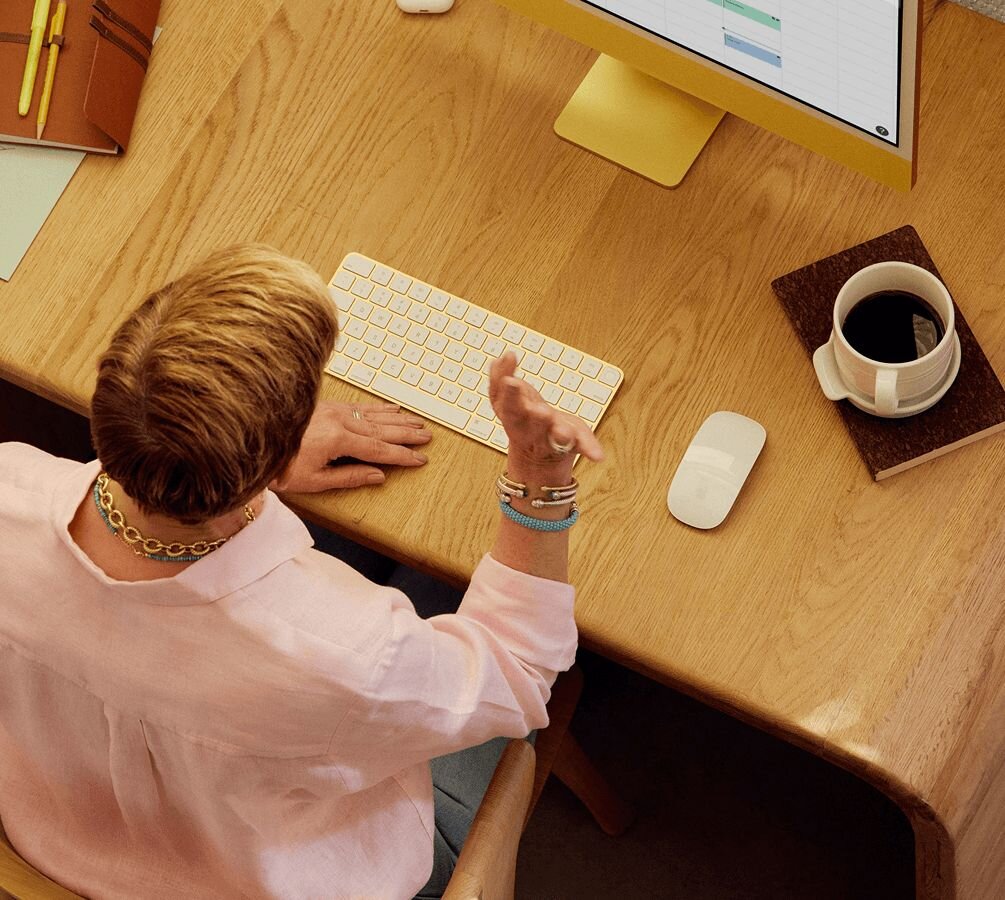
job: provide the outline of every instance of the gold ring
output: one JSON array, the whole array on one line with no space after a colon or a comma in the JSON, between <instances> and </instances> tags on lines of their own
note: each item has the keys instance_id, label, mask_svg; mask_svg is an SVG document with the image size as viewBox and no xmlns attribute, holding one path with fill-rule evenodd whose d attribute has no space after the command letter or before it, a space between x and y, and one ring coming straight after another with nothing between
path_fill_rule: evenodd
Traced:
<instances>
[{"instance_id":1,"label":"gold ring","mask_svg":"<svg viewBox=\"0 0 1005 900\"><path fill-rule=\"evenodd\" d=\"M548 442L552 450L557 453L563 455L569 453L574 447L576 443L574 438L566 444L558 444L549 434Z\"/></svg>"}]
</instances>

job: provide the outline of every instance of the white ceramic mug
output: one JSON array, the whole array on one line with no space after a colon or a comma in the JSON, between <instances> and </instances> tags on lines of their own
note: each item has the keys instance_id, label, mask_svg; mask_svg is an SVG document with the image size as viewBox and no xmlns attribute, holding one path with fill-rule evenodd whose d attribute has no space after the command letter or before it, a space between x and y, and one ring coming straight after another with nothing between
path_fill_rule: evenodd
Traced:
<instances>
[{"instance_id":1,"label":"white ceramic mug","mask_svg":"<svg viewBox=\"0 0 1005 900\"><path fill-rule=\"evenodd\" d=\"M928 408L940 399L952 383L959 369L959 341L956 333L953 301L943 283L926 269L905 262L889 261L868 266L852 275L840 289L834 306L832 332L829 341L815 351L813 358L814 367L825 396L832 400L848 399L859 408L878 416L897 417L916 414ZM870 359L854 349L843 335L842 326L847 315L860 300L879 291L906 291L920 297L937 312L944 326L944 334L934 349L918 359L900 363L888 363Z\"/></svg>"}]
</instances>

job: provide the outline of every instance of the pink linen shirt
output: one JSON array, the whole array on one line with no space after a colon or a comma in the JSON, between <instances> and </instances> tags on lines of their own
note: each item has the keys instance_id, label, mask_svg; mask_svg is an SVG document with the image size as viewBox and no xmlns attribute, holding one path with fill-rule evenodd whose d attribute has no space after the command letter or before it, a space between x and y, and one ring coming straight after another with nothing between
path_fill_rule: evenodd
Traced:
<instances>
[{"instance_id":1,"label":"pink linen shirt","mask_svg":"<svg viewBox=\"0 0 1005 900\"><path fill-rule=\"evenodd\" d=\"M573 663L576 640L571 586L514 571L486 555L480 562L457 614L422 620L402 592L373 584L343 562L314 550L306 527L271 493L258 519L213 554L171 577L138 583L111 580L76 546L67 530L80 501L89 497L99 466L55 458L23 444L0 444L0 822L18 853L65 887L92 898L409 898L425 884L432 867L433 802L428 759L499 736L522 736L547 724L545 707L555 675Z\"/></svg>"}]
</instances>

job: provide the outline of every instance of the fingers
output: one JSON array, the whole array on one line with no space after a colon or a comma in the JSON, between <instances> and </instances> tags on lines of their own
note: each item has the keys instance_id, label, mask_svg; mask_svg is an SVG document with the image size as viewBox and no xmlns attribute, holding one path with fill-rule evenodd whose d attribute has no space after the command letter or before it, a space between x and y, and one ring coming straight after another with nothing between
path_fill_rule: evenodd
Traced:
<instances>
[{"instance_id":1,"label":"fingers","mask_svg":"<svg viewBox=\"0 0 1005 900\"><path fill-rule=\"evenodd\" d=\"M384 472L376 468L360 464L346 464L326 468L316 474L317 483L314 490L349 489L382 484L385 480Z\"/></svg>"}]
</instances>

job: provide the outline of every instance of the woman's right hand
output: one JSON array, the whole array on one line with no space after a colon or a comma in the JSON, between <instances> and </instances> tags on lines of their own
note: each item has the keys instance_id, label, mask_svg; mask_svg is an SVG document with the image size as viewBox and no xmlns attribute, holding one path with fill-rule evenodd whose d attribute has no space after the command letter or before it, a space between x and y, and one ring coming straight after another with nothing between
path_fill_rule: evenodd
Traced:
<instances>
[{"instance_id":1,"label":"woman's right hand","mask_svg":"<svg viewBox=\"0 0 1005 900\"><path fill-rule=\"evenodd\" d=\"M520 481L536 479L546 484L565 484L570 477L577 452L594 461L603 460L603 449L591 429L581 419L549 405L529 383L515 376L517 361L514 353L508 352L494 361L490 370L489 399L509 438L507 471L510 477Z\"/></svg>"}]
</instances>

